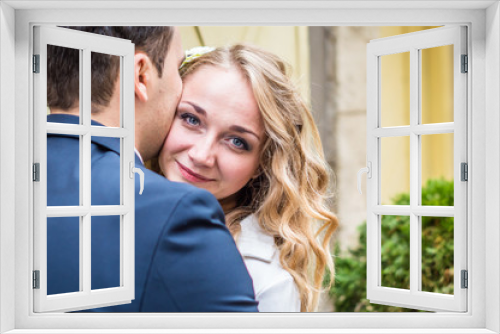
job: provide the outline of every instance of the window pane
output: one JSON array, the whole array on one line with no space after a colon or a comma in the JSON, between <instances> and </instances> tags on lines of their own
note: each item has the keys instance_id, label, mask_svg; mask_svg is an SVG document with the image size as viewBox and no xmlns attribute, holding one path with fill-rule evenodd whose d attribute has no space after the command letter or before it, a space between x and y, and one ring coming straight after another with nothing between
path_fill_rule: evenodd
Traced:
<instances>
[{"instance_id":1,"label":"window pane","mask_svg":"<svg viewBox=\"0 0 500 334\"><path fill-rule=\"evenodd\" d=\"M81 114L79 102L80 96L80 50L58 46L48 45L47 48L47 114L57 114L58 116L54 118L49 117L47 121L59 123L67 123L67 119L70 117L75 124L80 124L79 115Z\"/></svg>"},{"instance_id":2,"label":"window pane","mask_svg":"<svg viewBox=\"0 0 500 334\"><path fill-rule=\"evenodd\" d=\"M91 205L121 205L121 199L120 154L120 138L92 136L91 156L92 156L91 172L92 178L92 188Z\"/></svg>"},{"instance_id":3,"label":"window pane","mask_svg":"<svg viewBox=\"0 0 500 334\"><path fill-rule=\"evenodd\" d=\"M409 176L410 170L409 161L410 147L409 136L403 137L393 137L381 138L381 205L409 205Z\"/></svg>"},{"instance_id":4,"label":"window pane","mask_svg":"<svg viewBox=\"0 0 500 334\"><path fill-rule=\"evenodd\" d=\"M454 222L454 218L450 217L421 217L422 235L422 291L450 294L454 293Z\"/></svg>"},{"instance_id":5,"label":"window pane","mask_svg":"<svg viewBox=\"0 0 500 334\"><path fill-rule=\"evenodd\" d=\"M421 135L421 147L422 167L421 171L422 193L422 205L450 206L454 206L454 186L453 182L454 172L454 167L453 163L454 157L454 134L437 134L433 135Z\"/></svg>"},{"instance_id":6,"label":"window pane","mask_svg":"<svg viewBox=\"0 0 500 334\"><path fill-rule=\"evenodd\" d=\"M91 289L93 290L120 286L120 251L121 245L120 241L121 229L121 216L91 216L91 266L92 274Z\"/></svg>"},{"instance_id":7,"label":"window pane","mask_svg":"<svg viewBox=\"0 0 500 334\"><path fill-rule=\"evenodd\" d=\"M406 289L410 289L410 241L409 237L410 233L410 216L398 216L386 215L381 217L381 266L382 270L381 281L381 286L388 287Z\"/></svg>"},{"instance_id":8,"label":"window pane","mask_svg":"<svg viewBox=\"0 0 500 334\"><path fill-rule=\"evenodd\" d=\"M92 77L91 90L92 112L92 116L94 116L100 112L104 107L117 110L121 110L120 77L120 57L112 55L95 52L91 52L91 69ZM121 123L121 113L118 113L115 119L107 119L105 125L113 127L120 127ZM108 79L109 78L119 78L114 82Z\"/></svg>"},{"instance_id":9,"label":"window pane","mask_svg":"<svg viewBox=\"0 0 500 334\"><path fill-rule=\"evenodd\" d=\"M63 135L47 134L47 206L78 206L81 204L80 199L80 144L81 140L80 136L72 135Z\"/></svg>"},{"instance_id":10,"label":"window pane","mask_svg":"<svg viewBox=\"0 0 500 334\"><path fill-rule=\"evenodd\" d=\"M421 50L421 108L421 124L448 122L453 122L454 102L454 84L453 61L453 44L447 46L443 46Z\"/></svg>"},{"instance_id":11,"label":"window pane","mask_svg":"<svg viewBox=\"0 0 500 334\"><path fill-rule=\"evenodd\" d=\"M47 45L47 123L80 124L80 50L57 46ZM80 199L80 137L75 135L51 133L49 126L47 137L47 206L77 206L81 204Z\"/></svg>"},{"instance_id":12,"label":"window pane","mask_svg":"<svg viewBox=\"0 0 500 334\"><path fill-rule=\"evenodd\" d=\"M409 119L410 101L410 55L408 51L403 53L381 56L381 68L380 72L381 78L381 127L402 126L408 126L410 123Z\"/></svg>"},{"instance_id":13,"label":"window pane","mask_svg":"<svg viewBox=\"0 0 500 334\"><path fill-rule=\"evenodd\" d=\"M80 267L80 217L59 217L55 218L47 218L47 295L75 292L80 291L80 283L79 279Z\"/></svg>"}]
</instances>

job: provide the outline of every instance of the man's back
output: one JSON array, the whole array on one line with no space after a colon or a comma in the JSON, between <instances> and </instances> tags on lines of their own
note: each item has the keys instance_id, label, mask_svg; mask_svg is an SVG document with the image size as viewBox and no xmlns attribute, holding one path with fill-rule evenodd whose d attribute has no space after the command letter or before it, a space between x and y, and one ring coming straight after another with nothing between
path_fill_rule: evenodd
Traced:
<instances>
[{"instance_id":1,"label":"man's back","mask_svg":"<svg viewBox=\"0 0 500 334\"><path fill-rule=\"evenodd\" d=\"M145 187L142 196L136 192L135 229L135 299L129 304L97 309L92 311L119 312L168 312L257 311L251 280L231 236L223 223L223 214L214 197L203 190L184 184L171 182L145 168L136 156L136 165L145 171ZM75 264L75 243L78 250L78 224L63 224L48 220L48 294L78 291L78 260ZM79 142L77 137L52 135L48 137L48 205L75 205L70 203L78 199L79 191L71 185L78 185L78 158ZM119 286L120 258L119 217L92 217L92 290ZM120 196L119 181L119 139L98 137L92 140L92 205L118 205ZM78 117L66 115L50 115L47 120L62 123L77 123Z\"/></svg>"}]
</instances>

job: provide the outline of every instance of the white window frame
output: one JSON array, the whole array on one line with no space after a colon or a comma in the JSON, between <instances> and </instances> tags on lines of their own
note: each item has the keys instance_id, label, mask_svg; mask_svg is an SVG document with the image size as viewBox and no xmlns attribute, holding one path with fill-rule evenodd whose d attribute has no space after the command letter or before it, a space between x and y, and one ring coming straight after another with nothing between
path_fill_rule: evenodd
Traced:
<instances>
[{"instance_id":1,"label":"white window frame","mask_svg":"<svg viewBox=\"0 0 500 334\"><path fill-rule=\"evenodd\" d=\"M466 27L457 25L437 28L373 40L367 45L367 161L372 177L367 179L367 297L372 303L399 306L424 310L463 312L467 310L467 289L461 288L461 270L467 270L467 240L466 236L467 182L461 180L461 163L467 163L467 134L466 127L467 95L467 73L461 73L462 55L467 55ZM452 265L455 269L453 294L434 293L422 291L422 247L421 218L425 217L454 217L454 252ZM453 121L448 123L426 124L421 123L422 73L422 50L447 45L453 46ZM446 134L453 134L453 156L454 206L425 206L421 203L422 178L421 135ZM410 236L409 269L409 289L404 289L382 286L382 227L382 215L400 215L409 217ZM383 127L381 84L382 57L409 52L409 125ZM381 205L382 171L382 139L390 137L409 138L409 163L410 205Z\"/></svg>"},{"instance_id":2,"label":"white window frame","mask_svg":"<svg viewBox=\"0 0 500 334\"><path fill-rule=\"evenodd\" d=\"M34 162L39 164L39 181L33 184L34 216L34 251L33 268L39 272L38 288L34 290L34 312L72 311L128 303L134 299L135 280L134 255L135 186L134 179L135 142L134 131L135 127L133 78L134 64L134 45L129 41L62 28L47 26L34 26L34 53L39 56L39 73L33 73L34 131ZM76 49L80 54L80 97L79 102L80 120L79 124L51 123L47 121L47 45L53 45ZM47 222L50 217L78 217L80 229L79 262L80 262L79 281L80 289L76 292L47 295ZM47 206L47 134L65 134L78 135L80 143L79 162L80 166L79 205L71 206ZM91 126L91 57L92 51L119 57L120 123L118 127ZM120 273L120 286L93 291L91 281L91 234L92 218L98 216L119 216ZM91 176L92 171L91 162L92 157L91 150L92 136L116 138L120 140L120 203L116 205L92 205Z\"/></svg>"},{"instance_id":3,"label":"white window frame","mask_svg":"<svg viewBox=\"0 0 500 334\"><path fill-rule=\"evenodd\" d=\"M233 333L238 328L251 328L253 332L296 333L496 333L500 332L500 258L499 204L500 200L500 133L499 129L500 89L500 11L497 1L271 1L206 2L176 1L155 2L57 1L4 1L0 5L0 107L0 253L0 333L10 333L74 332L85 327L87 333L120 332L145 333L147 329L169 332L198 333L206 331ZM32 94L30 78L31 31L34 24L107 25L145 24L150 25L368 25L427 25L464 24L469 27L469 89L468 98L469 166L468 213L470 244L468 248L469 287L468 292L468 313L407 314L363 314L357 313L261 315L255 314L34 314L32 310L31 269L32 222L31 181L32 108L27 97ZM116 8L121 6L150 9L143 10Z\"/></svg>"}]
</instances>

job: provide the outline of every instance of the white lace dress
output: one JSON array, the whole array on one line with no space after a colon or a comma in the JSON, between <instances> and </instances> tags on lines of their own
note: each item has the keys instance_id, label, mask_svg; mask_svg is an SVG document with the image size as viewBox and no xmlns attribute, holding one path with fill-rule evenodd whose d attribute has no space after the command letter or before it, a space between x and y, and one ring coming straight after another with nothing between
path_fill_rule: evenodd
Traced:
<instances>
[{"instance_id":1,"label":"white lace dress","mask_svg":"<svg viewBox=\"0 0 500 334\"><path fill-rule=\"evenodd\" d=\"M274 238L263 231L254 215L250 215L241 222L241 232L237 241L237 245L252 278L256 299L259 303L258 307L260 312L300 312L300 308L301 304L298 290L293 278L281 265L279 259L279 251L274 242Z\"/></svg>"}]
</instances>

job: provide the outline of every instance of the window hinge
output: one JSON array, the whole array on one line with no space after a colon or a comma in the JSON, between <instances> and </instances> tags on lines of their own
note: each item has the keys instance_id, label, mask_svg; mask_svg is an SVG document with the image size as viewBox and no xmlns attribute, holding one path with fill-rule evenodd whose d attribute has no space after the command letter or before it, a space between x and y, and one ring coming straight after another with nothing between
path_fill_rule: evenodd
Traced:
<instances>
[{"instance_id":1,"label":"window hinge","mask_svg":"<svg viewBox=\"0 0 500 334\"><path fill-rule=\"evenodd\" d=\"M40 271L38 270L34 270L33 273L33 289L40 289Z\"/></svg>"},{"instance_id":2,"label":"window hinge","mask_svg":"<svg viewBox=\"0 0 500 334\"><path fill-rule=\"evenodd\" d=\"M468 271L466 270L461 270L461 288L463 289L467 289L468 287Z\"/></svg>"},{"instance_id":3,"label":"window hinge","mask_svg":"<svg viewBox=\"0 0 500 334\"><path fill-rule=\"evenodd\" d=\"M464 54L462 55L461 56L461 73L468 73L468 56Z\"/></svg>"},{"instance_id":4,"label":"window hinge","mask_svg":"<svg viewBox=\"0 0 500 334\"><path fill-rule=\"evenodd\" d=\"M36 54L34 55L33 56L33 73L40 73L40 55Z\"/></svg>"},{"instance_id":5,"label":"window hinge","mask_svg":"<svg viewBox=\"0 0 500 334\"><path fill-rule=\"evenodd\" d=\"M468 164L466 163L461 163L461 181L468 181Z\"/></svg>"},{"instance_id":6,"label":"window hinge","mask_svg":"<svg viewBox=\"0 0 500 334\"><path fill-rule=\"evenodd\" d=\"M33 166L33 181L38 182L40 181L40 163L34 163Z\"/></svg>"}]
</instances>

